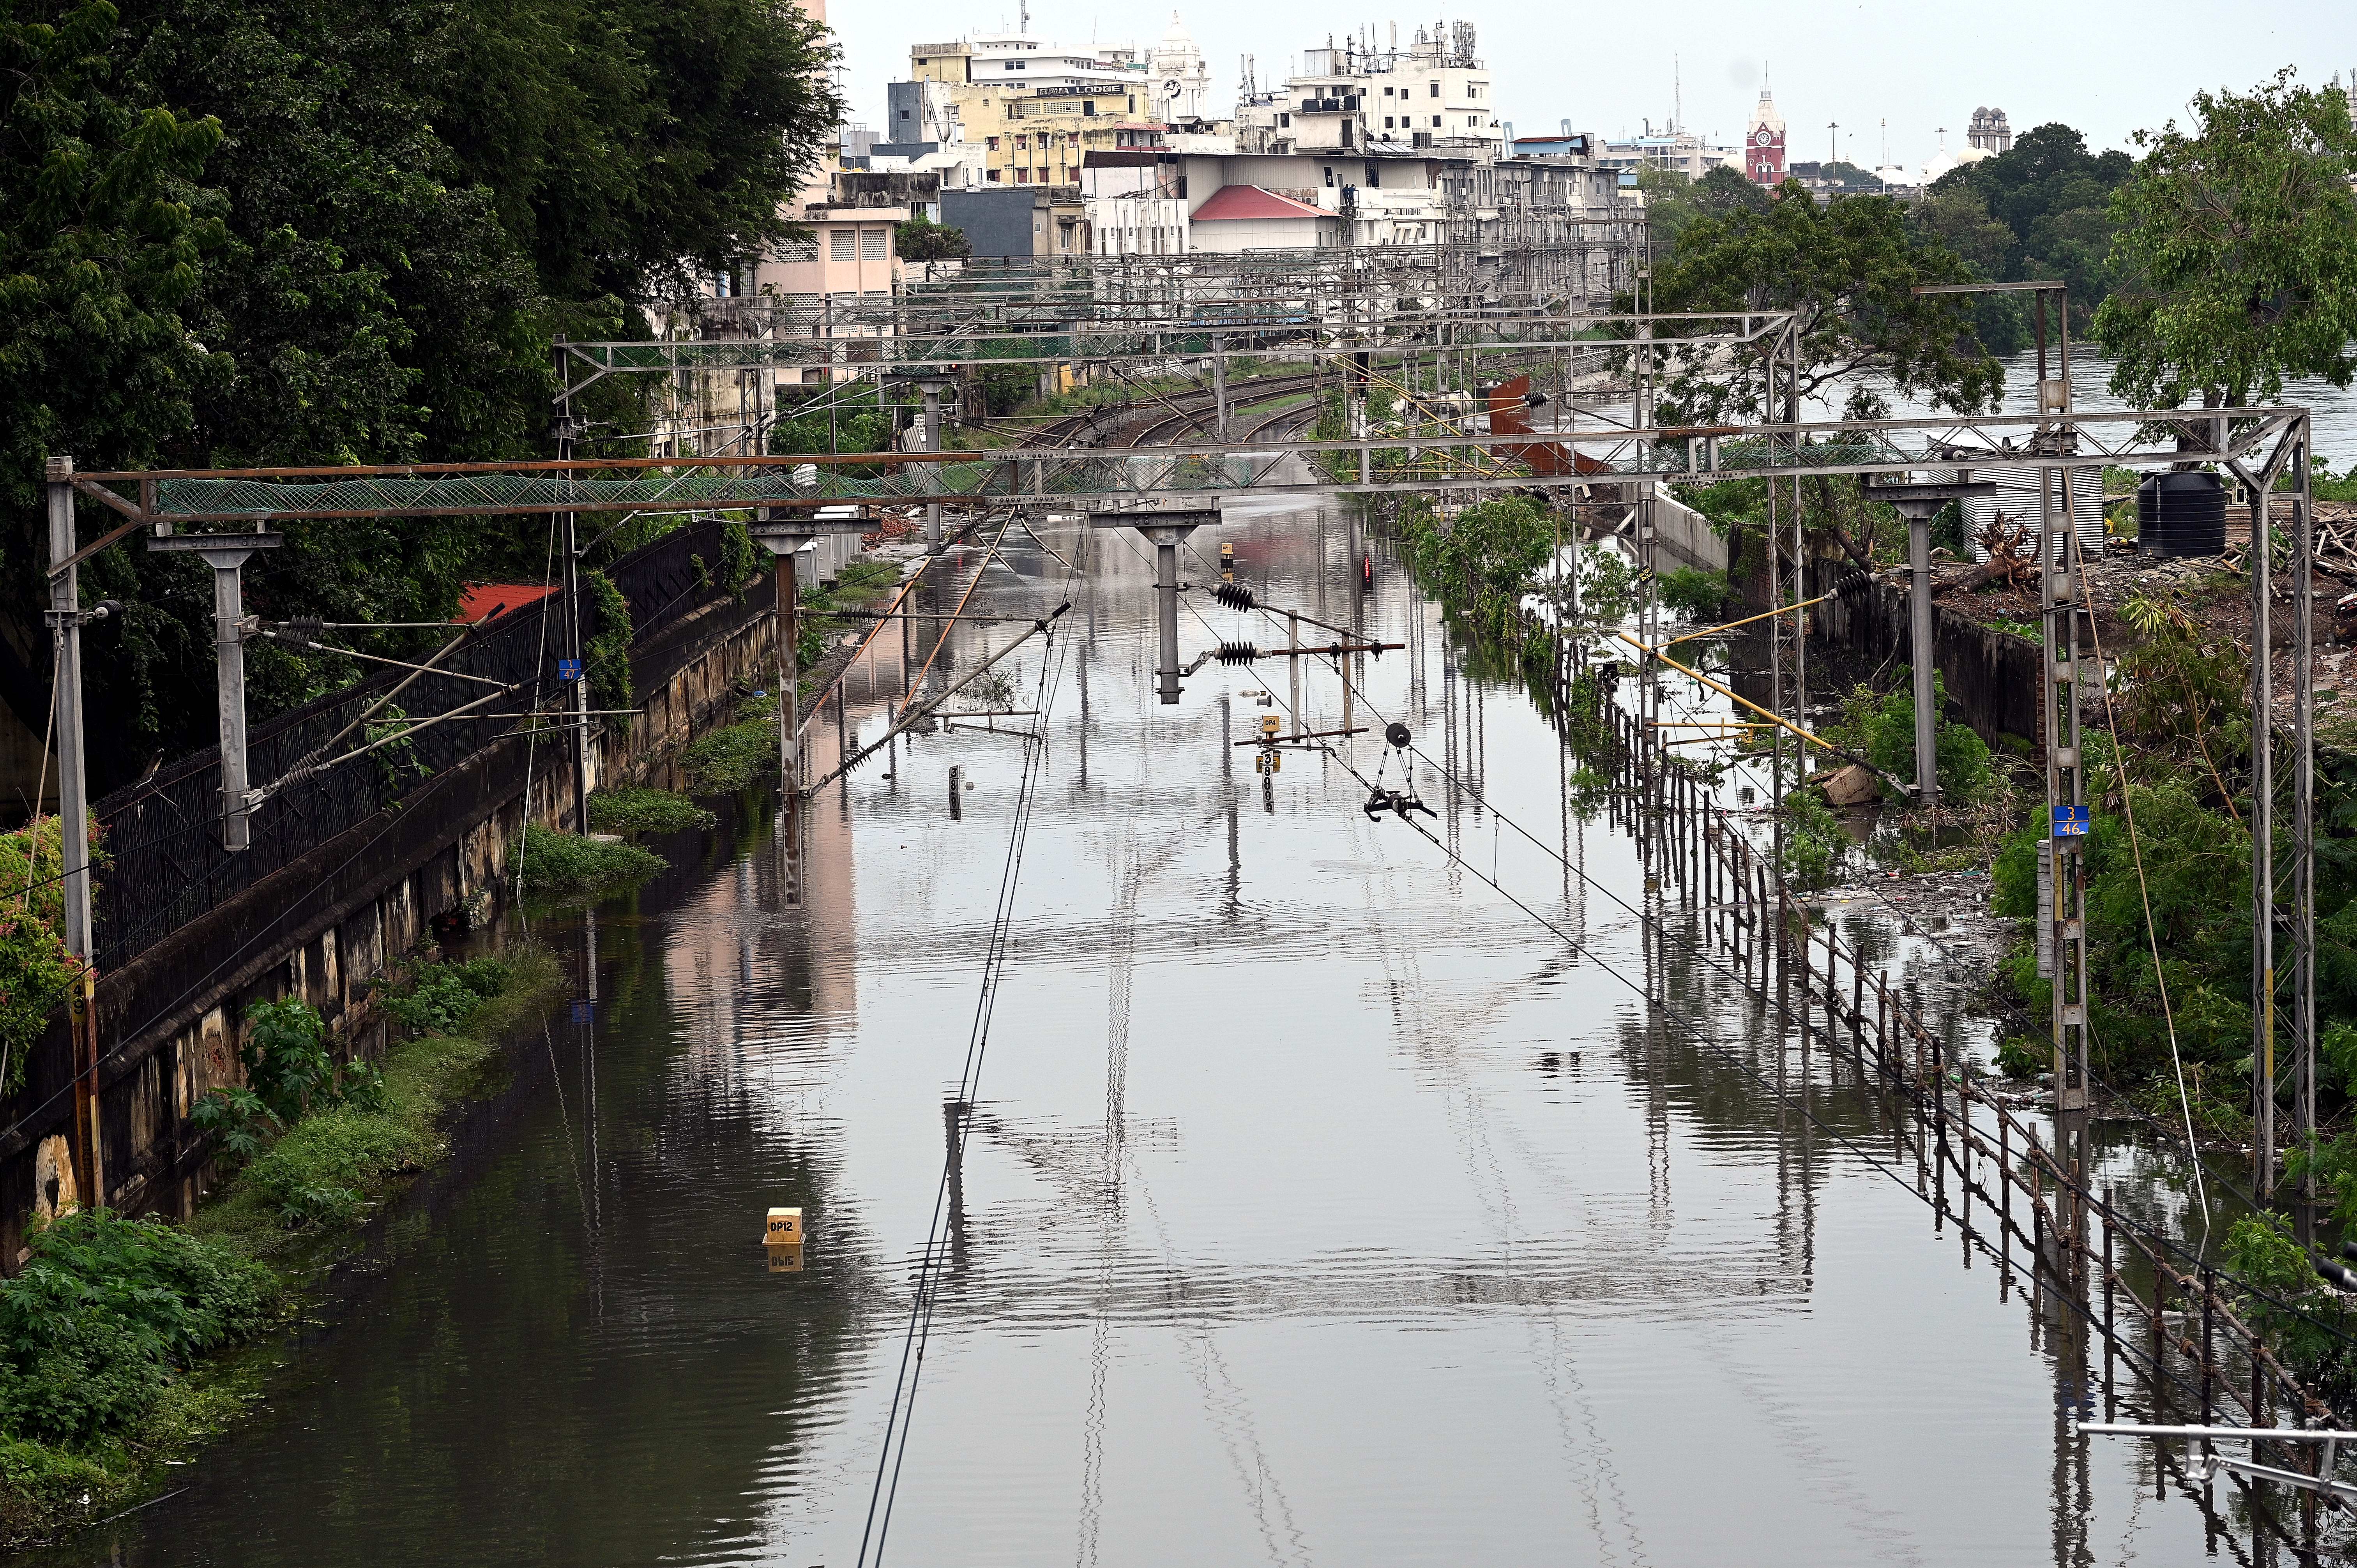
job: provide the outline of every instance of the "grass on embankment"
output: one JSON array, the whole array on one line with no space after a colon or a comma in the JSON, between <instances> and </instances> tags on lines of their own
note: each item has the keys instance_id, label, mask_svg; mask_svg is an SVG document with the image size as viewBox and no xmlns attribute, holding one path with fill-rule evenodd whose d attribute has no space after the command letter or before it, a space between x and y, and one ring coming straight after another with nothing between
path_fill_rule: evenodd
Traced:
<instances>
[{"instance_id":1,"label":"grass on embankment","mask_svg":"<svg viewBox=\"0 0 2357 1568\"><path fill-rule=\"evenodd\" d=\"M421 966L383 994L383 1005L412 1036L391 1050L380 1068L331 1062L317 1016L299 1003L263 1004L247 1049L248 1087L211 1093L221 1146L250 1150L217 1197L183 1226L100 1212L70 1214L33 1234L33 1262L0 1286L0 1550L29 1545L124 1506L170 1462L227 1428L260 1395L270 1360L259 1345L297 1313L303 1283L355 1245L367 1217L448 1153L447 1112L494 1084L500 1038L547 1004L561 983L553 957L529 948L500 958Z\"/></svg>"},{"instance_id":2,"label":"grass on embankment","mask_svg":"<svg viewBox=\"0 0 2357 1568\"><path fill-rule=\"evenodd\" d=\"M633 787L599 789L589 796L589 819L593 830L610 833L666 835L693 828L710 829L717 825L717 817L683 794L672 791Z\"/></svg>"},{"instance_id":3,"label":"grass on embankment","mask_svg":"<svg viewBox=\"0 0 2357 1568\"><path fill-rule=\"evenodd\" d=\"M529 825L517 841L507 865L517 897L534 906L590 897L640 883L668 868L664 858L632 843L586 837L561 830Z\"/></svg>"}]
</instances>

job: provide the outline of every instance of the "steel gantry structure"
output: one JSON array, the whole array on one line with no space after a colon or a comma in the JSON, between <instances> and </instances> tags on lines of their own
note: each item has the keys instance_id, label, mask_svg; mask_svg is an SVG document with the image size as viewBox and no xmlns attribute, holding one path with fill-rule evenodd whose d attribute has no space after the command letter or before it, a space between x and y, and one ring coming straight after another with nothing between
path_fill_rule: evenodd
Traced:
<instances>
[{"instance_id":1,"label":"steel gantry structure","mask_svg":"<svg viewBox=\"0 0 2357 1568\"><path fill-rule=\"evenodd\" d=\"M264 547L280 520L699 510L756 513L777 524L825 509L923 506L1136 513L1211 510L1228 498L1605 493L1628 509L1641 566L1651 566L1651 495L1661 483L1837 476L1904 483L1951 480L1998 465L2040 474L2050 542L2064 471L2103 465L2144 469L2208 462L2236 474L2252 498L2255 540L2271 537L2266 497L2279 476L2292 478L2289 564L2303 574L2311 555L2308 412L2300 408L2081 412L2051 398L2040 412L1690 427L1651 424L1650 380L1663 356L1740 349L1759 356L1770 382L1792 374L1788 313L1599 315L1553 303L1484 303L1380 310L1362 294L1298 310L1266 282L1280 267L1211 269L1218 286L1190 301L1104 311L1093 296L1080 318L952 322L947 315L866 338L855 363L843 338L802 320L758 338L559 344L567 396L608 375L802 366L921 376L958 365L1092 360L1137 366L1254 357L1339 365L1351 413L1345 439L1186 442L1144 449L1017 446L985 450L628 457L571 455L523 462L51 474L51 509L61 676L75 671L65 617L75 564L139 529L212 554ZM2273 746L2255 746L2254 1106L2265 1130L2273 1112L2277 933L2292 946L2289 1019L2303 1139L2312 1136L2315 1030L2311 605L2298 595L2291 677L2292 889L2287 910L2272 856ZM1566 404L1528 433L1380 427L1364 417L1364 398L1378 369L1445 361L1463 386L1519 363L1598 354L1625 371L1628 419ZM2087 607L2081 563L2050 553L2040 570L2052 655L2046 660L2049 762L2068 770L2050 806L2082 808L2075 628ZM2060 1099L2065 1111L2084 1103L2084 979L2056 1001ZM93 544L74 549L72 495L113 512L120 526ZM2262 658L2254 672L2254 735L2275 734L2272 670ZM1783 585L1784 540L1770 514L1778 610L1800 625L1804 596ZM2255 616L2266 636L2270 551L2253 550ZM2046 913L2074 943L2083 935L2083 911L2075 894ZM87 867L69 877L69 914L87 902ZM1792 717L1806 719L1796 636ZM2274 1176L2264 1135L2258 1176ZM1358 257L1318 259L1347 272ZM1788 706L1780 668L1776 708Z\"/></svg>"}]
</instances>

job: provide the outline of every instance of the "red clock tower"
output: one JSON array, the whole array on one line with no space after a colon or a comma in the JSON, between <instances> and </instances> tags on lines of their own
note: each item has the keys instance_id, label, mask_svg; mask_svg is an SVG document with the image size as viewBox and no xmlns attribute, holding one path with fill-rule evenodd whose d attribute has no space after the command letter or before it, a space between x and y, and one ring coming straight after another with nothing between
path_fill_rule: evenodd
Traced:
<instances>
[{"instance_id":1,"label":"red clock tower","mask_svg":"<svg viewBox=\"0 0 2357 1568\"><path fill-rule=\"evenodd\" d=\"M1745 136L1745 166L1747 174L1755 183L1771 187L1781 184L1786 174L1786 125L1765 84Z\"/></svg>"}]
</instances>

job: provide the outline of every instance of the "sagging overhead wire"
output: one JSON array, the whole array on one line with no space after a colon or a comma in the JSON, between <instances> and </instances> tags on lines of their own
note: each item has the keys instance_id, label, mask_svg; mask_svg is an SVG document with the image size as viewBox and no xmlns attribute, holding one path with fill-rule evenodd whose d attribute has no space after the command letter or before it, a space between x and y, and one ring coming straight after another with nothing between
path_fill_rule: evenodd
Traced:
<instances>
[{"instance_id":1,"label":"sagging overhead wire","mask_svg":"<svg viewBox=\"0 0 2357 1568\"><path fill-rule=\"evenodd\" d=\"M965 1134L963 1128L944 1157L910 1308L857 1557L859 1568L882 1565L941 1281L941 1266L946 1249L942 1230L947 1213L952 1164L962 1158ZM959 1104L976 1102L995 1007L1009 947L1016 894L1030 823L1045 769L1047 746L1043 740L1028 742L968 1043L956 1092ZM1070 645L1047 629L1050 652L1042 658L1034 703L1044 734Z\"/></svg>"},{"instance_id":2,"label":"sagging overhead wire","mask_svg":"<svg viewBox=\"0 0 2357 1568\"><path fill-rule=\"evenodd\" d=\"M1477 788L1418 748L1410 748L1441 777L1449 780L1489 812L1497 822L1514 827L1519 835L1588 888L1628 914L1656 940L1678 948L1691 960L1738 984L1746 983L1704 947L1670 930L1666 923L1644 912L1564 857L1555 847L1540 840ZM1403 821L1447 856L1536 919L1607 973L1661 1007L1672 1023L1699 1044L1727 1059L1779 1098L1787 1098L1734 1050L1711 1037L1663 1001L1656 1004L1643 986L1594 956L1593 951L1537 913L1412 818L1403 815ZM2244 1293L2299 1319L2343 1344L2357 1348L2357 1337L2257 1285L2212 1264L2157 1230L2127 1216L2113 1214L2115 1222L2170 1253L2202 1267ZM1923 1202L1930 1203L1900 1172L1881 1163L1799 1101L1793 1109L1862 1161ZM1356 779L1372 789L1372 782L1333 746L1320 748ZM1789 1027L1796 1022L1791 1007L1770 997L1767 1003ZM1351 683L1358 700L1381 717L1381 710L1363 689ZM2112 1213L2097 1193L2086 1191L2088 1201ZM1265 614L1285 614L1264 605L1254 606ZM1337 660L1341 680L1350 681L1347 668ZM1189 611L1202 621L1201 613L1189 603ZM1209 567L1198 551L1197 561Z\"/></svg>"}]
</instances>

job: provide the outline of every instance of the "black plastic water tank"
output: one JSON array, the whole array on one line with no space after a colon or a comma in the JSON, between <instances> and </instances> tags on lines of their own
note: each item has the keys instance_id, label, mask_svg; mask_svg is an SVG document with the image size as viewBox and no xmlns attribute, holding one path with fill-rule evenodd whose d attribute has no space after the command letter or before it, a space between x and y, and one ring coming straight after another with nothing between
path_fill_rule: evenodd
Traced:
<instances>
[{"instance_id":1,"label":"black plastic water tank","mask_svg":"<svg viewBox=\"0 0 2357 1568\"><path fill-rule=\"evenodd\" d=\"M2200 471L2165 471L2147 476L2139 486L2137 499L2139 549L2174 557L2218 555L2224 552L2227 493L2222 480L2215 474Z\"/></svg>"}]
</instances>

